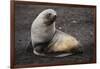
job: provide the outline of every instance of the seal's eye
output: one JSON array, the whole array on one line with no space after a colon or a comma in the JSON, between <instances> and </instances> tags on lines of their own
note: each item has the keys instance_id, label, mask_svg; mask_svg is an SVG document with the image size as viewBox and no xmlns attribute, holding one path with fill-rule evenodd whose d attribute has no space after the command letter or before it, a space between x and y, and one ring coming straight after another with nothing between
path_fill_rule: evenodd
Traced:
<instances>
[{"instance_id":1,"label":"seal's eye","mask_svg":"<svg viewBox=\"0 0 100 69\"><path fill-rule=\"evenodd\" d=\"M48 12L47 17L50 17L51 15L51 13L49 13Z\"/></svg>"}]
</instances>

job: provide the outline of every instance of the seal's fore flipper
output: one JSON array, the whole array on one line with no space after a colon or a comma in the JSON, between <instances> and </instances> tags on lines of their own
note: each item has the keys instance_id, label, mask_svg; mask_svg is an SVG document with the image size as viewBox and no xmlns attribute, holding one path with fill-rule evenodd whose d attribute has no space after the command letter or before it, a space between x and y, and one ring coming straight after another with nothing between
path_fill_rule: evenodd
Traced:
<instances>
[{"instance_id":1,"label":"seal's fore flipper","mask_svg":"<svg viewBox=\"0 0 100 69\"><path fill-rule=\"evenodd\" d=\"M26 52L31 53L33 52L32 42L30 40L26 48Z\"/></svg>"}]
</instances>

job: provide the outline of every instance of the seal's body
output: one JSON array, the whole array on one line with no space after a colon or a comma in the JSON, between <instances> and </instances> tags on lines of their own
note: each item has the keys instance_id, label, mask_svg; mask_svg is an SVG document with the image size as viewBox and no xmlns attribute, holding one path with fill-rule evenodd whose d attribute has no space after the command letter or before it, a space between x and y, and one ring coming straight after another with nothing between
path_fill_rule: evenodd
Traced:
<instances>
[{"instance_id":1,"label":"seal's body","mask_svg":"<svg viewBox=\"0 0 100 69\"><path fill-rule=\"evenodd\" d=\"M55 11L51 9L46 9L48 10L45 10L39 14L35 20L33 21L31 29L31 41L33 49L33 53L37 55L44 56L48 56L46 55L51 54L58 53L56 56L54 54L54 57L59 57L70 55L76 51L78 50L80 42L79 44L79 42L76 38L61 31L56 29L55 27L55 23L56 15L57 15ZM62 54L58 54L60 53L64 53Z\"/></svg>"},{"instance_id":2,"label":"seal's body","mask_svg":"<svg viewBox=\"0 0 100 69\"><path fill-rule=\"evenodd\" d=\"M77 41L77 39L72 36L65 33L61 31L57 30L54 37L53 38L48 47L49 48L48 52L64 52L71 53L73 49L74 50L77 49L79 45L79 41Z\"/></svg>"},{"instance_id":3,"label":"seal's body","mask_svg":"<svg viewBox=\"0 0 100 69\"><path fill-rule=\"evenodd\" d=\"M31 34L32 46L33 46L38 43L42 43L47 42L51 40L52 40L53 37L55 32L55 25L54 21L56 17L56 12L54 10L50 9L46 10L40 13L37 18L33 21L31 29Z\"/></svg>"}]
</instances>

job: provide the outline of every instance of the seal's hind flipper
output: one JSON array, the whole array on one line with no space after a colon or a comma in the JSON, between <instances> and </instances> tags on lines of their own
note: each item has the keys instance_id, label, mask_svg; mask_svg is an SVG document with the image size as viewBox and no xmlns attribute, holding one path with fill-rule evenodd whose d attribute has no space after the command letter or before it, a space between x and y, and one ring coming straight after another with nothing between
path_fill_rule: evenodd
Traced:
<instances>
[{"instance_id":1,"label":"seal's hind flipper","mask_svg":"<svg viewBox=\"0 0 100 69\"><path fill-rule=\"evenodd\" d=\"M72 53L77 54L82 54L83 52L83 47L80 43L78 47L71 50Z\"/></svg>"}]
</instances>

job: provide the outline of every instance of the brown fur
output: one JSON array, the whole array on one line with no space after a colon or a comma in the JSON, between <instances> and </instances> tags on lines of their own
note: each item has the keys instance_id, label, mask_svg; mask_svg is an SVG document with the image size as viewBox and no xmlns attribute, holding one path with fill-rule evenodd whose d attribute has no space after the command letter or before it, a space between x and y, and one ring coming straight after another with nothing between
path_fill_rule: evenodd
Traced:
<instances>
[{"instance_id":1,"label":"brown fur","mask_svg":"<svg viewBox=\"0 0 100 69\"><path fill-rule=\"evenodd\" d=\"M57 31L57 32L54 37L52 41L51 42L48 47L49 47L49 52L70 52L74 49L77 49L79 46L79 41L74 37L70 35L65 34L65 33L58 30Z\"/></svg>"}]
</instances>

